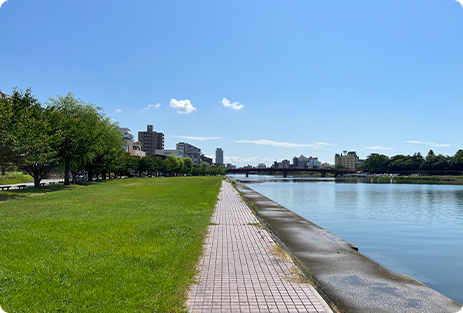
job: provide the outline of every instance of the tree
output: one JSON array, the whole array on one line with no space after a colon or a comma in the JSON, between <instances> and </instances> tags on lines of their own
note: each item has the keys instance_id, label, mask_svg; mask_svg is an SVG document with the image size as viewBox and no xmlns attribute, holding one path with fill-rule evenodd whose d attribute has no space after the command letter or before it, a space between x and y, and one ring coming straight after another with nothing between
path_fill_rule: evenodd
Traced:
<instances>
[{"instance_id":1,"label":"tree","mask_svg":"<svg viewBox=\"0 0 463 313\"><path fill-rule=\"evenodd\" d=\"M194 163L193 162L191 158L187 157L185 157L184 159L183 157L184 168L183 166L183 171L186 175L190 175L192 171Z\"/></svg>"},{"instance_id":2,"label":"tree","mask_svg":"<svg viewBox=\"0 0 463 313\"><path fill-rule=\"evenodd\" d=\"M82 166L82 168L88 171L89 182L93 179L93 174L98 173L102 173L104 179L107 173L111 174L111 171L115 172L119 170L121 166L121 162L124 157L125 152L122 147L124 142L120 131L118 125L101 114L99 122L94 125L97 143L96 144L93 151L89 151L91 155Z\"/></svg>"},{"instance_id":3,"label":"tree","mask_svg":"<svg viewBox=\"0 0 463 313\"><path fill-rule=\"evenodd\" d=\"M2 98L0 102L0 143L3 153L2 157L3 161L9 161L14 163L23 169L34 178L34 187L40 187L40 182L57 163L58 159L56 148L57 144L57 138L53 123L56 119L56 112L47 108L43 108L39 102L31 93L30 87L25 92L19 91L15 88L10 99Z\"/></svg>"},{"instance_id":4,"label":"tree","mask_svg":"<svg viewBox=\"0 0 463 313\"><path fill-rule=\"evenodd\" d=\"M76 99L72 93L68 93L66 97L60 96L53 98L49 98L47 104L49 109L57 113L58 117L55 122L54 127L56 134L59 138L58 155L61 161L64 165L65 180L64 185L70 185L70 178L69 174L71 170L75 171L84 167L95 157L101 143L99 139L101 128L100 122L104 119L104 115L100 112L101 108L97 107L90 103L86 103L80 99Z\"/></svg>"},{"instance_id":5,"label":"tree","mask_svg":"<svg viewBox=\"0 0 463 313\"><path fill-rule=\"evenodd\" d=\"M169 164L165 167L169 168L169 172L172 173L178 174L182 169L183 165L183 161L181 164L180 160L182 160L178 157L174 155L168 155L166 159L166 163Z\"/></svg>"},{"instance_id":6,"label":"tree","mask_svg":"<svg viewBox=\"0 0 463 313\"><path fill-rule=\"evenodd\" d=\"M363 164L359 166L359 170L364 172L377 173L384 173L388 171L388 167L390 162L390 158L388 156L380 154L375 153L371 153L367 158Z\"/></svg>"},{"instance_id":7,"label":"tree","mask_svg":"<svg viewBox=\"0 0 463 313\"><path fill-rule=\"evenodd\" d=\"M457 151L457 152L454 156L452 160L452 168L458 170L463 170L463 150L461 149Z\"/></svg>"},{"instance_id":8,"label":"tree","mask_svg":"<svg viewBox=\"0 0 463 313\"><path fill-rule=\"evenodd\" d=\"M209 164L206 162L202 162L201 165L201 171L202 175L206 175L207 171L208 167L209 169Z\"/></svg>"}]
</instances>

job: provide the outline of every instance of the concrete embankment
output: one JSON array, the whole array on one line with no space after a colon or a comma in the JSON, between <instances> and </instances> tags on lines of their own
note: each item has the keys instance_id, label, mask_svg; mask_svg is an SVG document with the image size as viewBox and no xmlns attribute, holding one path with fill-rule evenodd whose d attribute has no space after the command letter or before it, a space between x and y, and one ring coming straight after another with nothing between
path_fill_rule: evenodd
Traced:
<instances>
[{"instance_id":1,"label":"concrete embankment","mask_svg":"<svg viewBox=\"0 0 463 313\"><path fill-rule=\"evenodd\" d=\"M340 312L371 313L391 312L398 313L422 313L426 312L435 313L455 313L461 310L462 306L449 298L406 275L396 274L378 264L357 251L356 247L260 194L243 184L236 182L237 188L248 202L253 202L257 214L268 226L269 230L294 257L306 271L310 273L320 294L337 307Z\"/></svg>"}]
</instances>

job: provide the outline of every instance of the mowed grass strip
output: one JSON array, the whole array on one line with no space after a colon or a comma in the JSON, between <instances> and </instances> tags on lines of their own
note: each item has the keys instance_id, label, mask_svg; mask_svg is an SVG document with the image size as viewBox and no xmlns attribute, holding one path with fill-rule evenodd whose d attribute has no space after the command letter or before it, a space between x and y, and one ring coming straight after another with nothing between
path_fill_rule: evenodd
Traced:
<instances>
[{"instance_id":1,"label":"mowed grass strip","mask_svg":"<svg viewBox=\"0 0 463 313\"><path fill-rule=\"evenodd\" d=\"M0 305L7 313L22 312L184 312L188 287L194 278L197 262L202 252L203 241L214 209L221 184L220 177L182 177L176 178L124 179L91 184L48 193L43 195L0 202Z\"/></svg>"}]
</instances>

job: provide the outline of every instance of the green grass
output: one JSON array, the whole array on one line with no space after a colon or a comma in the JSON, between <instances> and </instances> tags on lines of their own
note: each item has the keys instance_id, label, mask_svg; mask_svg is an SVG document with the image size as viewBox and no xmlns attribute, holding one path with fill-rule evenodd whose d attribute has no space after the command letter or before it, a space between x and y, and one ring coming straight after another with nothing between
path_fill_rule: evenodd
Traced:
<instances>
[{"instance_id":1,"label":"green grass","mask_svg":"<svg viewBox=\"0 0 463 313\"><path fill-rule=\"evenodd\" d=\"M123 179L72 187L54 186L37 189L42 195L0 202L0 305L7 313L22 312L184 312L188 287L194 278L197 260L201 254L203 242L217 198L221 182L220 177L182 177L177 178ZM9 196L26 195L14 191Z\"/></svg>"},{"instance_id":2,"label":"green grass","mask_svg":"<svg viewBox=\"0 0 463 313\"><path fill-rule=\"evenodd\" d=\"M15 173L6 173L5 175L1 175L0 178L0 185L5 185L23 183L32 182L33 180L32 176L25 174L17 172L13 172Z\"/></svg>"}]
</instances>

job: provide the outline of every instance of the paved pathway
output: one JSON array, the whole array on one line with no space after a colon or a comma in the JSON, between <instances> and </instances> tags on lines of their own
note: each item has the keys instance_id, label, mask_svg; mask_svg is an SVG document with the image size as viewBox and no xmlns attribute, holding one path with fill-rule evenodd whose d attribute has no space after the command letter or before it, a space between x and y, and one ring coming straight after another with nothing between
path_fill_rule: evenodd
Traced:
<instances>
[{"instance_id":1,"label":"paved pathway","mask_svg":"<svg viewBox=\"0 0 463 313\"><path fill-rule=\"evenodd\" d=\"M327 313L332 311L322 305L312 286L294 282L294 276L290 273L294 266L289 259L284 261L270 252L275 243L266 230L252 224L259 222L230 183L223 181L218 203L212 221L219 225L211 225L205 247L205 255L200 262L200 273L198 277L199 283L192 286L189 294L188 309L191 313L210 312L309 312Z\"/></svg>"},{"instance_id":2,"label":"paved pathway","mask_svg":"<svg viewBox=\"0 0 463 313\"><path fill-rule=\"evenodd\" d=\"M27 188L31 188L34 187L34 182L23 183L11 184L5 184L4 182L0 181L0 186L4 185L7 186L11 186L10 190L20 189L18 187L18 185L26 185ZM40 182L45 183L45 186L47 186L51 183L49 182L56 183L63 182L63 179L44 179ZM0 188L0 192L2 191ZM1 310L0 312L1 313Z\"/></svg>"}]
</instances>

